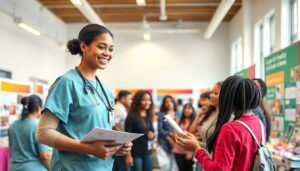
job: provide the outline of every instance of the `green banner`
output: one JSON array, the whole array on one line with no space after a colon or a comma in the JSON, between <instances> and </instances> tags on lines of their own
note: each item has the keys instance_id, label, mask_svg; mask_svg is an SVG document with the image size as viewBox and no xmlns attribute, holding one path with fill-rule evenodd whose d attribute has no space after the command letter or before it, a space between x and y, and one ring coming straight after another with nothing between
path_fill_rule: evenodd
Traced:
<instances>
[{"instance_id":1,"label":"green banner","mask_svg":"<svg viewBox=\"0 0 300 171\"><path fill-rule=\"evenodd\" d=\"M249 79L255 78L255 65L253 65L248 68L242 70L234 74L237 75L238 75L242 77L251 78Z\"/></svg>"},{"instance_id":2,"label":"green banner","mask_svg":"<svg viewBox=\"0 0 300 171\"><path fill-rule=\"evenodd\" d=\"M300 92L297 90L300 89L300 77L299 54L299 41L286 48L276 52L270 55L265 58L265 78L268 89L266 97L267 104L269 105L272 116L272 129L274 134L279 136L284 134L287 128L291 124L295 124L296 126L300 126L300 118L298 109L300 105L300 99L296 100L298 95L300 98Z\"/></svg>"}]
</instances>

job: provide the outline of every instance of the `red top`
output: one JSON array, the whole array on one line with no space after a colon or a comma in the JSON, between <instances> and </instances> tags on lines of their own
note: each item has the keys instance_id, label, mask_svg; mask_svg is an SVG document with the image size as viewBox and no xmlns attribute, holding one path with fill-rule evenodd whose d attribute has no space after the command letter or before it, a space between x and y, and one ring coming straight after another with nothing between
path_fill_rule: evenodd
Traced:
<instances>
[{"instance_id":1,"label":"red top","mask_svg":"<svg viewBox=\"0 0 300 171\"><path fill-rule=\"evenodd\" d=\"M230 171L228 170L237 171L248 171L252 169L253 164L254 160L258 147L253 138L249 132L244 126L239 123L233 122L228 122L222 126L218 135L217 139L213 153L213 159L211 160L204 149L201 149L197 151L195 156L204 170L215 171L219 170L222 171ZM251 129L255 135L258 140L261 141L261 128L259 118L253 114L240 117L239 119L247 124Z\"/></svg>"}]
</instances>

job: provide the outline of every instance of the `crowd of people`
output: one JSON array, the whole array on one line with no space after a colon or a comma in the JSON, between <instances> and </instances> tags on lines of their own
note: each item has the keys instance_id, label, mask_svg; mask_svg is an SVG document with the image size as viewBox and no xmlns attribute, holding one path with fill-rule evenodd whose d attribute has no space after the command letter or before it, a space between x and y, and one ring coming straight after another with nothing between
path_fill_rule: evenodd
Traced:
<instances>
[{"instance_id":1,"label":"crowd of people","mask_svg":"<svg viewBox=\"0 0 300 171\"><path fill-rule=\"evenodd\" d=\"M252 130L257 139L261 140L261 121L266 130L268 136L270 132L270 115L263 99L266 93L266 84L260 79L250 79L237 76L231 76L224 80L215 84L210 91L205 92L200 95L198 108L195 108L192 99L184 104L181 99L176 99L170 95L166 95L159 106L155 106L151 92L140 90L134 94L122 89L115 100L109 88L100 81L96 75L97 69L105 69L108 62L112 59L113 45L113 35L107 28L93 23L84 27L80 32L78 38L70 41L67 46L72 54L79 54L83 57L80 65L58 78L51 87L46 101L43 107L40 99L36 96L30 96L22 99L23 109L22 118L14 123L9 130L9 144L12 151L11 170L20 170L24 171L33 169L42 170L94 170L105 171L109 170L120 171L150 171L157 167L164 171L221 170L251 170L258 147L250 133L241 125L234 121L238 120L247 124ZM126 144L111 146L112 141L98 141L91 143L83 143L79 140L95 127L103 128L142 134L142 136ZM185 133L184 137L178 135L170 124L164 120L164 115L170 115ZM153 160L159 163L154 164Z\"/></svg>"},{"instance_id":2,"label":"crowd of people","mask_svg":"<svg viewBox=\"0 0 300 171\"><path fill-rule=\"evenodd\" d=\"M260 79L256 78L252 80L247 79L236 76L233 76L227 79L232 79L232 84L236 84L237 80L244 83L248 83L247 87L236 86L234 90L229 90L236 96L231 96L232 99L227 98L223 89L223 97L228 103L219 98L221 91L224 82L218 82L212 87L211 91L203 92L199 97L197 108L189 101L184 104L181 109L177 109L183 101L180 99L176 99L170 95L166 95L155 112L152 98L150 93L142 90L133 95L129 92L125 90L119 92L117 104L122 103L124 109L123 114L119 113L117 116L127 116L125 120L125 131L146 134L143 138L133 141L133 145L131 154L126 156L122 165L117 162L114 163L114 169L119 171L125 169L116 169L127 167L126 170L140 171L141 170L152 170L156 165L151 166L152 158L156 158L161 153L155 153L156 148L162 148L168 157L167 163L161 161L164 165L159 166L160 170L173 171L177 170L182 171L190 171L195 170L199 171L203 169L207 170L218 167L222 170L249 170L253 161L252 159L257 149L255 142L248 134L246 143L251 142L246 148L252 152L245 156L246 151L240 153L241 157L248 160L248 165L239 166L235 169L234 165L237 161L232 153L234 153L233 149L226 149L226 144L220 146L219 157L215 156L215 144L218 144L217 136L227 136L222 138L223 142L233 143L231 138L238 137L236 134L243 135L247 134L245 130L235 123L228 128L233 133L223 135L226 130L221 129L223 125L237 119L240 119L248 123L256 132L258 139L260 139L260 128L259 119L266 126L267 138L269 137L270 127L270 120L268 111L266 108L264 100L260 100L265 96L266 90L266 84ZM217 162L219 166L202 164L200 159L198 163L193 157L200 152L186 149L183 144L176 142L176 133L173 128L163 117L167 114L171 116L183 130L193 136L207 155L207 159L222 160ZM256 94L242 92L242 88L252 91ZM221 112L229 115L225 118L218 117ZM133 96L133 103L129 105L129 99ZM153 139L157 139L156 144L151 146L151 141L153 145ZM220 106L219 102L223 103L222 111L220 112ZM226 150L228 151L228 158L224 157ZM123 100L119 98L122 94L124 95ZM230 129L237 129L236 133ZM241 104L244 99L246 104ZM212 142L216 143L211 147ZM252 100L247 100L247 98L252 98ZM231 109L226 108L231 106Z\"/></svg>"}]
</instances>

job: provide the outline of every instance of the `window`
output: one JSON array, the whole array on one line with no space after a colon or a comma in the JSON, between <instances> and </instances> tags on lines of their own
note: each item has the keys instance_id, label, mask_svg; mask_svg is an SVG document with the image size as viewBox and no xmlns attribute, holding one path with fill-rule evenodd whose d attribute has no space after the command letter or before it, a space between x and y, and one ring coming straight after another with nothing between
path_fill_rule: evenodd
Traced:
<instances>
[{"instance_id":1,"label":"window","mask_svg":"<svg viewBox=\"0 0 300 171\"><path fill-rule=\"evenodd\" d=\"M12 73L9 71L4 70L0 69L0 78L4 78L11 79L12 77Z\"/></svg>"},{"instance_id":2,"label":"window","mask_svg":"<svg viewBox=\"0 0 300 171\"><path fill-rule=\"evenodd\" d=\"M258 70L259 68L260 77L263 77L264 73L264 27L262 22L259 27L259 60L257 64Z\"/></svg>"},{"instance_id":3,"label":"window","mask_svg":"<svg viewBox=\"0 0 300 171\"><path fill-rule=\"evenodd\" d=\"M231 73L234 74L237 72L242 70L243 68L243 55L242 42L242 38L240 37L235 41L233 43L231 49Z\"/></svg>"},{"instance_id":4,"label":"window","mask_svg":"<svg viewBox=\"0 0 300 171\"><path fill-rule=\"evenodd\" d=\"M297 19L298 21L297 14L297 0L290 0L290 16L291 22L290 20L291 27L290 25L291 31L290 29L291 33L291 43L293 43L297 41L297 36L298 32L297 30L298 24Z\"/></svg>"},{"instance_id":5,"label":"window","mask_svg":"<svg viewBox=\"0 0 300 171\"><path fill-rule=\"evenodd\" d=\"M274 52L275 46L275 22L274 15L272 15L269 19L269 24L270 34L270 38L269 36L270 40L270 47L269 45L270 49L270 53Z\"/></svg>"},{"instance_id":6,"label":"window","mask_svg":"<svg viewBox=\"0 0 300 171\"><path fill-rule=\"evenodd\" d=\"M275 10L273 9L266 14L265 14L263 18L258 21L255 25L254 32L254 62L256 65L256 76L262 78L264 78L264 58L268 56L275 51L275 40L276 36L275 29Z\"/></svg>"}]
</instances>

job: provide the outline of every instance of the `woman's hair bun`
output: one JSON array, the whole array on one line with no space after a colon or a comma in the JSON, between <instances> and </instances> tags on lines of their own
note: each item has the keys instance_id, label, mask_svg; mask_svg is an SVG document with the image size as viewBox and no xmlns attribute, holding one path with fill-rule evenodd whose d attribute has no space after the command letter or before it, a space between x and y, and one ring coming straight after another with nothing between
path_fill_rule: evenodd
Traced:
<instances>
[{"instance_id":1,"label":"woman's hair bun","mask_svg":"<svg viewBox=\"0 0 300 171\"><path fill-rule=\"evenodd\" d=\"M20 99L22 100L20 101L23 106L24 106L28 104L28 97L24 97Z\"/></svg>"},{"instance_id":2,"label":"woman's hair bun","mask_svg":"<svg viewBox=\"0 0 300 171\"><path fill-rule=\"evenodd\" d=\"M67 44L67 47L70 53L73 55L79 54L81 51L79 44L79 43L78 39L71 39L73 40L69 40Z\"/></svg>"}]
</instances>

